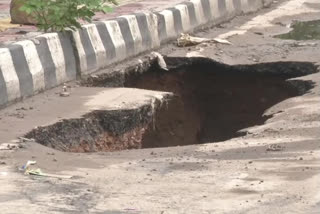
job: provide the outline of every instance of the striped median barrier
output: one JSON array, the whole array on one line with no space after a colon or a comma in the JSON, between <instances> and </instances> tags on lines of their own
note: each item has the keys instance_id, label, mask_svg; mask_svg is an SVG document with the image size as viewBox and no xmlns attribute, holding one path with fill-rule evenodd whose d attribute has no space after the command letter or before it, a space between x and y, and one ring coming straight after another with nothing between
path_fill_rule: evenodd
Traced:
<instances>
[{"instance_id":1,"label":"striped median barrier","mask_svg":"<svg viewBox=\"0 0 320 214\"><path fill-rule=\"evenodd\" d=\"M121 16L111 20L95 22L91 24L83 25L81 29L64 33L48 33L38 36L33 39L21 41L12 44L0 49L0 108L8 104L76 79L84 75L88 75L113 63L119 62L147 51L159 48L161 44L163 44L178 37L180 33L193 31L205 25L213 25L229 20L237 15L256 11L271 4L271 0L190 0L179 4L173 7L157 12L140 13Z\"/></svg>"}]
</instances>

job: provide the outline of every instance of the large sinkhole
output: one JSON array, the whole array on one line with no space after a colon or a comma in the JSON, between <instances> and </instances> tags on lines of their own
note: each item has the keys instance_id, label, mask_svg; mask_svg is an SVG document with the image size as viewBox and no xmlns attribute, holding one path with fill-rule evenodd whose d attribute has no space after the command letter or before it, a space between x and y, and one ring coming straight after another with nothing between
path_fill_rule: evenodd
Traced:
<instances>
[{"instance_id":1,"label":"large sinkhole","mask_svg":"<svg viewBox=\"0 0 320 214\"><path fill-rule=\"evenodd\" d=\"M98 86L105 87L116 82L118 86L172 92L176 95L170 98L166 104L156 104L144 106L140 110L102 111L97 111L90 113L79 119L64 120L50 126L37 128L26 135L40 143L63 151L78 152L113 151L117 150L175 146L216 142L231 139L245 134L241 129L262 124L273 115L264 115L265 111L274 105L288 98L304 94L313 87L313 82L294 79L288 79L313 73L317 71L317 67L311 63L295 62L282 62L251 65L228 66L208 59L200 58L165 58L169 69L168 71L158 68L156 61L149 63L147 67L127 69L124 75L103 74L87 81L86 86Z\"/></svg>"}]
</instances>

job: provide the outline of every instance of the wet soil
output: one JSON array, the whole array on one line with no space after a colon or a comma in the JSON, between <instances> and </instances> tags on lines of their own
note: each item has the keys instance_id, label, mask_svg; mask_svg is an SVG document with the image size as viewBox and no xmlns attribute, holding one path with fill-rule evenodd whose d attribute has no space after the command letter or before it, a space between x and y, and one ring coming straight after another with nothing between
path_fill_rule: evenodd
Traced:
<instances>
[{"instance_id":1,"label":"wet soil","mask_svg":"<svg viewBox=\"0 0 320 214\"><path fill-rule=\"evenodd\" d=\"M296 22L292 24L292 28L293 28L290 32L276 36L276 38L284 39L297 40L320 40L320 20L311 20L313 21L300 22Z\"/></svg>"}]
</instances>

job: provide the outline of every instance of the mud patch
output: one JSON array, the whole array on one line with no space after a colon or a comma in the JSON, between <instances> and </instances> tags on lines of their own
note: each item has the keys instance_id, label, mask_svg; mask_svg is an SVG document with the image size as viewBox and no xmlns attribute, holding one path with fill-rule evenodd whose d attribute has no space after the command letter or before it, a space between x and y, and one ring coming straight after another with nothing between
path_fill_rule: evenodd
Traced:
<instances>
[{"instance_id":1,"label":"mud patch","mask_svg":"<svg viewBox=\"0 0 320 214\"><path fill-rule=\"evenodd\" d=\"M289 32L288 33L275 36L276 38L294 40L320 40L320 20L312 20L314 21L300 22L296 22L293 24L292 25L293 30L292 30Z\"/></svg>"},{"instance_id":2,"label":"mud patch","mask_svg":"<svg viewBox=\"0 0 320 214\"><path fill-rule=\"evenodd\" d=\"M313 85L312 81L290 80L288 79L317 72L317 67L311 63L287 62L269 63L254 65L248 65L230 66L207 59L201 58L165 58L170 71L164 71L158 68L155 62L150 63L141 70L133 67L120 75L105 74L97 75L85 82L86 86L110 86L110 81L120 86L169 92L173 92L175 96L170 98L166 103L153 103L138 109L123 111L96 111L86 115L80 119L65 120L47 127L40 127L28 133L26 137L35 139L42 144L62 151L75 152L113 151L127 149L135 149L157 147L178 146L222 141L247 134L241 129L262 124L273 115L264 115L265 110L286 99L306 93Z\"/></svg>"}]
</instances>

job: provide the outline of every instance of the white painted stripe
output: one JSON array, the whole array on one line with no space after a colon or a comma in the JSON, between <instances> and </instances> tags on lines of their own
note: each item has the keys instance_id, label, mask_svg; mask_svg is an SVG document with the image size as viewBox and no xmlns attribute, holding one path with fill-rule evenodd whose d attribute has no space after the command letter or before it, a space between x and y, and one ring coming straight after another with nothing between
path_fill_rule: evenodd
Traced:
<instances>
[{"instance_id":1,"label":"white painted stripe","mask_svg":"<svg viewBox=\"0 0 320 214\"><path fill-rule=\"evenodd\" d=\"M61 84L67 81L69 79L67 79L65 63L64 55L63 51L59 37L57 33L48 33L44 34L37 37L42 37L46 38L48 45L54 64L55 64L56 72L57 83L60 84Z\"/></svg>"},{"instance_id":2,"label":"white painted stripe","mask_svg":"<svg viewBox=\"0 0 320 214\"><path fill-rule=\"evenodd\" d=\"M190 2L192 2L194 4L195 12L198 24L199 25L204 24L206 23L206 19L204 15L202 5L200 0L190 0Z\"/></svg>"},{"instance_id":3,"label":"white painted stripe","mask_svg":"<svg viewBox=\"0 0 320 214\"><path fill-rule=\"evenodd\" d=\"M26 41L21 41L14 44L16 44L21 45L30 71L32 75L34 91L35 93L41 91L45 89L45 85L44 70L41 63L35 44L31 41L29 40L24 40Z\"/></svg>"},{"instance_id":4,"label":"white painted stripe","mask_svg":"<svg viewBox=\"0 0 320 214\"><path fill-rule=\"evenodd\" d=\"M126 48L124 40L118 23L119 22L112 20L108 21L104 21L105 24L109 33L113 44L115 48L116 54L116 58L113 60L118 61L119 61L126 58Z\"/></svg>"},{"instance_id":5,"label":"white painted stripe","mask_svg":"<svg viewBox=\"0 0 320 214\"><path fill-rule=\"evenodd\" d=\"M95 24L90 24L82 26L87 30L87 31L92 45L96 56L98 69L99 68L106 65L107 63L108 65L106 51L104 47L103 43L100 37L100 35Z\"/></svg>"},{"instance_id":6,"label":"white painted stripe","mask_svg":"<svg viewBox=\"0 0 320 214\"><path fill-rule=\"evenodd\" d=\"M184 33L185 32L189 31L191 28L189 13L187 6L188 5L185 5L179 4L174 7L179 10L181 15L182 21L182 25Z\"/></svg>"},{"instance_id":7,"label":"white painted stripe","mask_svg":"<svg viewBox=\"0 0 320 214\"><path fill-rule=\"evenodd\" d=\"M146 17L149 31L150 31L150 33L152 41L152 48L159 47L160 45L160 41L158 33L158 19L157 15L156 15L152 13L144 13Z\"/></svg>"},{"instance_id":8,"label":"white painted stripe","mask_svg":"<svg viewBox=\"0 0 320 214\"><path fill-rule=\"evenodd\" d=\"M0 56L1 60L0 62L0 66L4 79L6 86L8 97L8 101L12 101L16 99L21 97L19 80L14 67L12 57L8 48L0 48Z\"/></svg>"},{"instance_id":9,"label":"white painted stripe","mask_svg":"<svg viewBox=\"0 0 320 214\"><path fill-rule=\"evenodd\" d=\"M221 16L218 5L218 0L209 0L211 11L212 14L214 19L217 19L221 17Z\"/></svg>"},{"instance_id":10,"label":"white painted stripe","mask_svg":"<svg viewBox=\"0 0 320 214\"><path fill-rule=\"evenodd\" d=\"M76 48L77 51L74 53L77 54L77 58L79 59L80 67L80 71L81 73L87 71L88 66L87 65L87 61L85 51L81 41L79 30L75 31L72 31L72 35Z\"/></svg>"},{"instance_id":11,"label":"white painted stripe","mask_svg":"<svg viewBox=\"0 0 320 214\"><path fill-rule=\"evenodd\" d=\"M119 16L124 18L128 21L130 30L134 41L135 53L136 54L141 53L143 51L142 40L141 34L137 20L135 16L133 15L126 15L122 16Z\"/></svg>"},{"instance_id":12,"label":"white painted stripe","mask_svg":"<svg viewBox=\"0 0 320 214\"><path fill-rule=\"evenodd\" d=\"M159 13L162 14L164 16L166 28L167 36L166 40L167 39L172 38L176 36L176 32L174 26L174 19L172 11L168 10L164 10Z\"/></svg>"}]
</instances>

